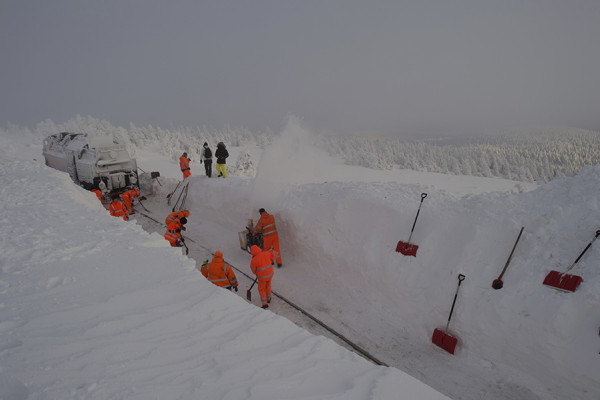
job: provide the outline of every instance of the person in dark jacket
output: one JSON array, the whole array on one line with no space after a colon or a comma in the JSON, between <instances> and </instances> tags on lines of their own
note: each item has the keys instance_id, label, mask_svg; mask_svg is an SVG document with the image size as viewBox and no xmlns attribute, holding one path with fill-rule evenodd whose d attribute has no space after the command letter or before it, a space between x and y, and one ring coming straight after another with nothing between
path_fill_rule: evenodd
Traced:
<instances>
[{"instance_id":1,"label":"person in dark jacket","mask_svg":"<svg viewBox=\"0 0 600 400\"><path fill-rule=\"evenodd\" d=\"M206 176L210 178L212 175L212 152L207 142L204 142L202 151L201 152L201 158L200 163L204 163L205 170Z\"/></svg>"},{"instance_id":2,"label":"person in dark jacket","mask_svg":"<svg viewBox=\"0 0 600 400\"><path fill-rule=\"evenodd\" d=\"M217 149L215 153L216 159L216 168L219 175L217 176L225 178L227 177L226 170L226 160L229 156L228 152L223 142L218 142Z\"/></svg>"}]
</instances>

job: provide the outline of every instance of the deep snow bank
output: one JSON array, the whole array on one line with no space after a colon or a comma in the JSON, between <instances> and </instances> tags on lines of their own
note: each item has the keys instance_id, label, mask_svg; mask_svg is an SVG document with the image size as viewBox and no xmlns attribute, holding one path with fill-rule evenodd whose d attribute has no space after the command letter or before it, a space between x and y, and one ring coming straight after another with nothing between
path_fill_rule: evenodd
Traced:
<instances>
[{"instance_id":1,"label":"deep snow bank","mask_svg":"<svg viewBox=\"0 0 600 400\"><path fill-rule=\"evenodd\" d=\"M92 193L75 186L67 175L49 169L34 160L16 160L2 151L0 155L0 196L4 205L0 212L4 228L1 233L0 326L0 397L12 400L51 398L61 399L236 398L254 399L275 398L387 399L392 398L442 399L446 397L394 368L377 367L329 340L311 335L283 318L248 304L240 298L209 283L194 268L194 263L177 249L172 249L160 235L146 233L139 226L109 216Z\"/></svg>"},{"instance_id":2,"label":"deep snow bank","mask_svg":"<svg viewBox=\"0 0 600 400\"><path fill-rule=\"evenodd\" d=\"M598 230L600 167L589 167L573 178L558 180L529 191L500 191L465 195L423 185L366 181L328 181L321 183L279 183L270 188L266 208L277 217L285 267L277 271L274 287L367 348L384 361L404 368L429 384L452 395L460 395L460 386L448 390L448 376L455 371L479 374L487 387L500 379L499 392L509 386L524 398L595 398L589 394L600 393L598 338L600 280L595 261L600 255L600 245L593 246L572 272L584 276L584 284L574 293L563 293L541 284L550 269L566 270ZM254 201L253 180L238 178L219 180L196 177L191 182L189 206L205 226L196 231L206 243L231 253L239 252L235 236L249 217L258 218L256 209L263 204ZM465 275L449 332L460 339L460 351L451 360L430 342L434 328L445 327L459 272ZM420 246L417 258L405 257L394 251L397 240L407 240L423 191L430 193L424 203L412 241ZM503 290L495 290L490 286L505 264L521 226L525 229L505 277ZM219 242L216 225L229 232L228 242ZM472 178L475 183L490 184L488 179Z\"/></svg>"}]
</instances>

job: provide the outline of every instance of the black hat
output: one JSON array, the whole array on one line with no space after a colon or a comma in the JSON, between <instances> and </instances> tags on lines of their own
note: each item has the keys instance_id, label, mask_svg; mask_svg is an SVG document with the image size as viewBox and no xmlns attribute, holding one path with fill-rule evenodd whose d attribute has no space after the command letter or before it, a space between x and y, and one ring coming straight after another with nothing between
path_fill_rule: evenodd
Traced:
<instances>
[{"instance_id":1,"label":"black hat","mask_svg":"<svg viewBox=\"0 0 600 400\"><path fill-rule=\"evenodd\" d=\"M208 146L208 143L206 142L204 142L203 146Z\"/></svg>"},{"instance_id":2,"label":"black hat","mask_svg":"<svg viewBox=\"0 0 600 400\"><path fill-rule=\"evenodd\" d=\"M181 155L184 157L187 157L187 152L185 152Z\"/></svg>"},{"instance_id":3,"label":"black hat","mask_svg":"<svg viewBox=\"0 0 600 400\"><path fill-rule=\"evenodd\" d=\"M259 211L260 215L261 214L264 212L265 212L267 211L263 208L260 208Z\"/></svg>"},{"instance_id":4,"label":"black hat","mask_svg":"<svg viewBox=\"0 0 600 400\"><path fill-rule=\"evenodd\" d=\"M186 217L182 217L180 220L181 225L182 224L186 224L187 223L187 219Z\"/></svg>"}]
</instances>

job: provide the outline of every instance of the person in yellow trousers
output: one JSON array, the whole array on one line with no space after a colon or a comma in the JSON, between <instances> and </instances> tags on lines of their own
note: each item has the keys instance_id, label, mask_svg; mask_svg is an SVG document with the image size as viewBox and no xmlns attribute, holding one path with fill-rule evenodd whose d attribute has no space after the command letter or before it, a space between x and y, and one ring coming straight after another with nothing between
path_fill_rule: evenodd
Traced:
<instances>
[{"instance_id":1,"label":"person in yellow trousers","mask_svg":"<svg viewBox=\"0 0 600 400\"><path fill-rule=\"evenodd\" d=\"M216 162L216 169L218 173L218 177L227 178L226 167L226 160L229 156L229 154L224 143L220 141L217 145L217 148L215 152Z\"/></svg>"},{"instance_id":2,"label":"person in yellow trousers","mask_svg":"<svg viewBox=\"0 0 600 400\"><path fill-rule=\"evenodd\" d=\"M251 248L252 259L250 265L253 274L257 275L258 289L261 299L262 308L267 309L271 299L271 281L274 274L273 266L275 258L272 251L262 251L257 245L253 245Z\"/></svg>"},{"instance_id":3,"label":"person in yellow trousers","mask_svg":"<svg viewBox=\"0 0 600 400\"><path fill-rule=\"evenodd\" d=\"M214 254L213 260L209 263L206 259L201 269L201 273L210 281L214 284L225 289L238 291L238 282L231 266L223 261L223 253L218 249Z\"/></svg>"},{"instance_id":4,"label":"person in yellow trousers","mask_svg":"<svg viewBox=\"0 0 600 400\"><path fill-rule=\"evenodd\" d=\"M272 248L278 268L282 267L282 260L280 252L279 238L278 235L274 216L270 215L263 207L259 211L261 216L254 229L254 234L262 232L263 236L263 249L268 250Z\"/></svg>"}]
</instances>

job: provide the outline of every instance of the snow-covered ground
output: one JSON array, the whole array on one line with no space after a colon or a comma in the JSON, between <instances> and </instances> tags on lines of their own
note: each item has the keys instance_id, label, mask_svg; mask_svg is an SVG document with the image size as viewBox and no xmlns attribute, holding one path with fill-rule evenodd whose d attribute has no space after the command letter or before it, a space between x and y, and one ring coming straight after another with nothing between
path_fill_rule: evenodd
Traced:
<instances>
[{"instance_id":1,"label":"snow-covered ground","mask_svg":"<svg viewBox=\"0 0 600 400\"><path fill-rule=\"evenodd\" d=\"M188 227L190 258L173 248L141 216L129 223L109 216L93 194L75 186L66 174L44 167L40 147L32 144L31 137L0 137L2 245L0 288L0 398L163 399L393 399L596 399L600 397L600 306L599 244L592 246L571 272L585 279L575 293L564 293L541 284L549 270L566 271L599 228L600 166L588 167L575 177L557 180L541 186L499 179L444 175L402 170L377 171L345 165L310 147L309 133L292 123L264 152L255 147L229 148L231 165L243 151L252 155L257 177L205 178L194 154L186 206L191 212ZM249 272L249 255L240 249L237 234L251 217L256 221L261 206L276 216L284 265L273 278L273 289L295 302L391 367L377 366L326 338L309 333L275 312L283 309L275 299L269 312L256 307L256 288L250 305L244 294L251 283L238 274L240 289L237 295L211 286L194 267L218 248L232 264ZM162 174L144 205L160 220L171 210L165 198L181 176L174 161L147 148L135 150L139 167ZM460 339L454 356L431 343L434 329L445 328L460 273L465 275L447 333ZM422 194L426 193L411 242L419 245L417 257L406 257L395 251L397 241L407 241ZM499 291L490 286L503 268L521 227L525 228Z\"/></svg>"}]
</instances>

